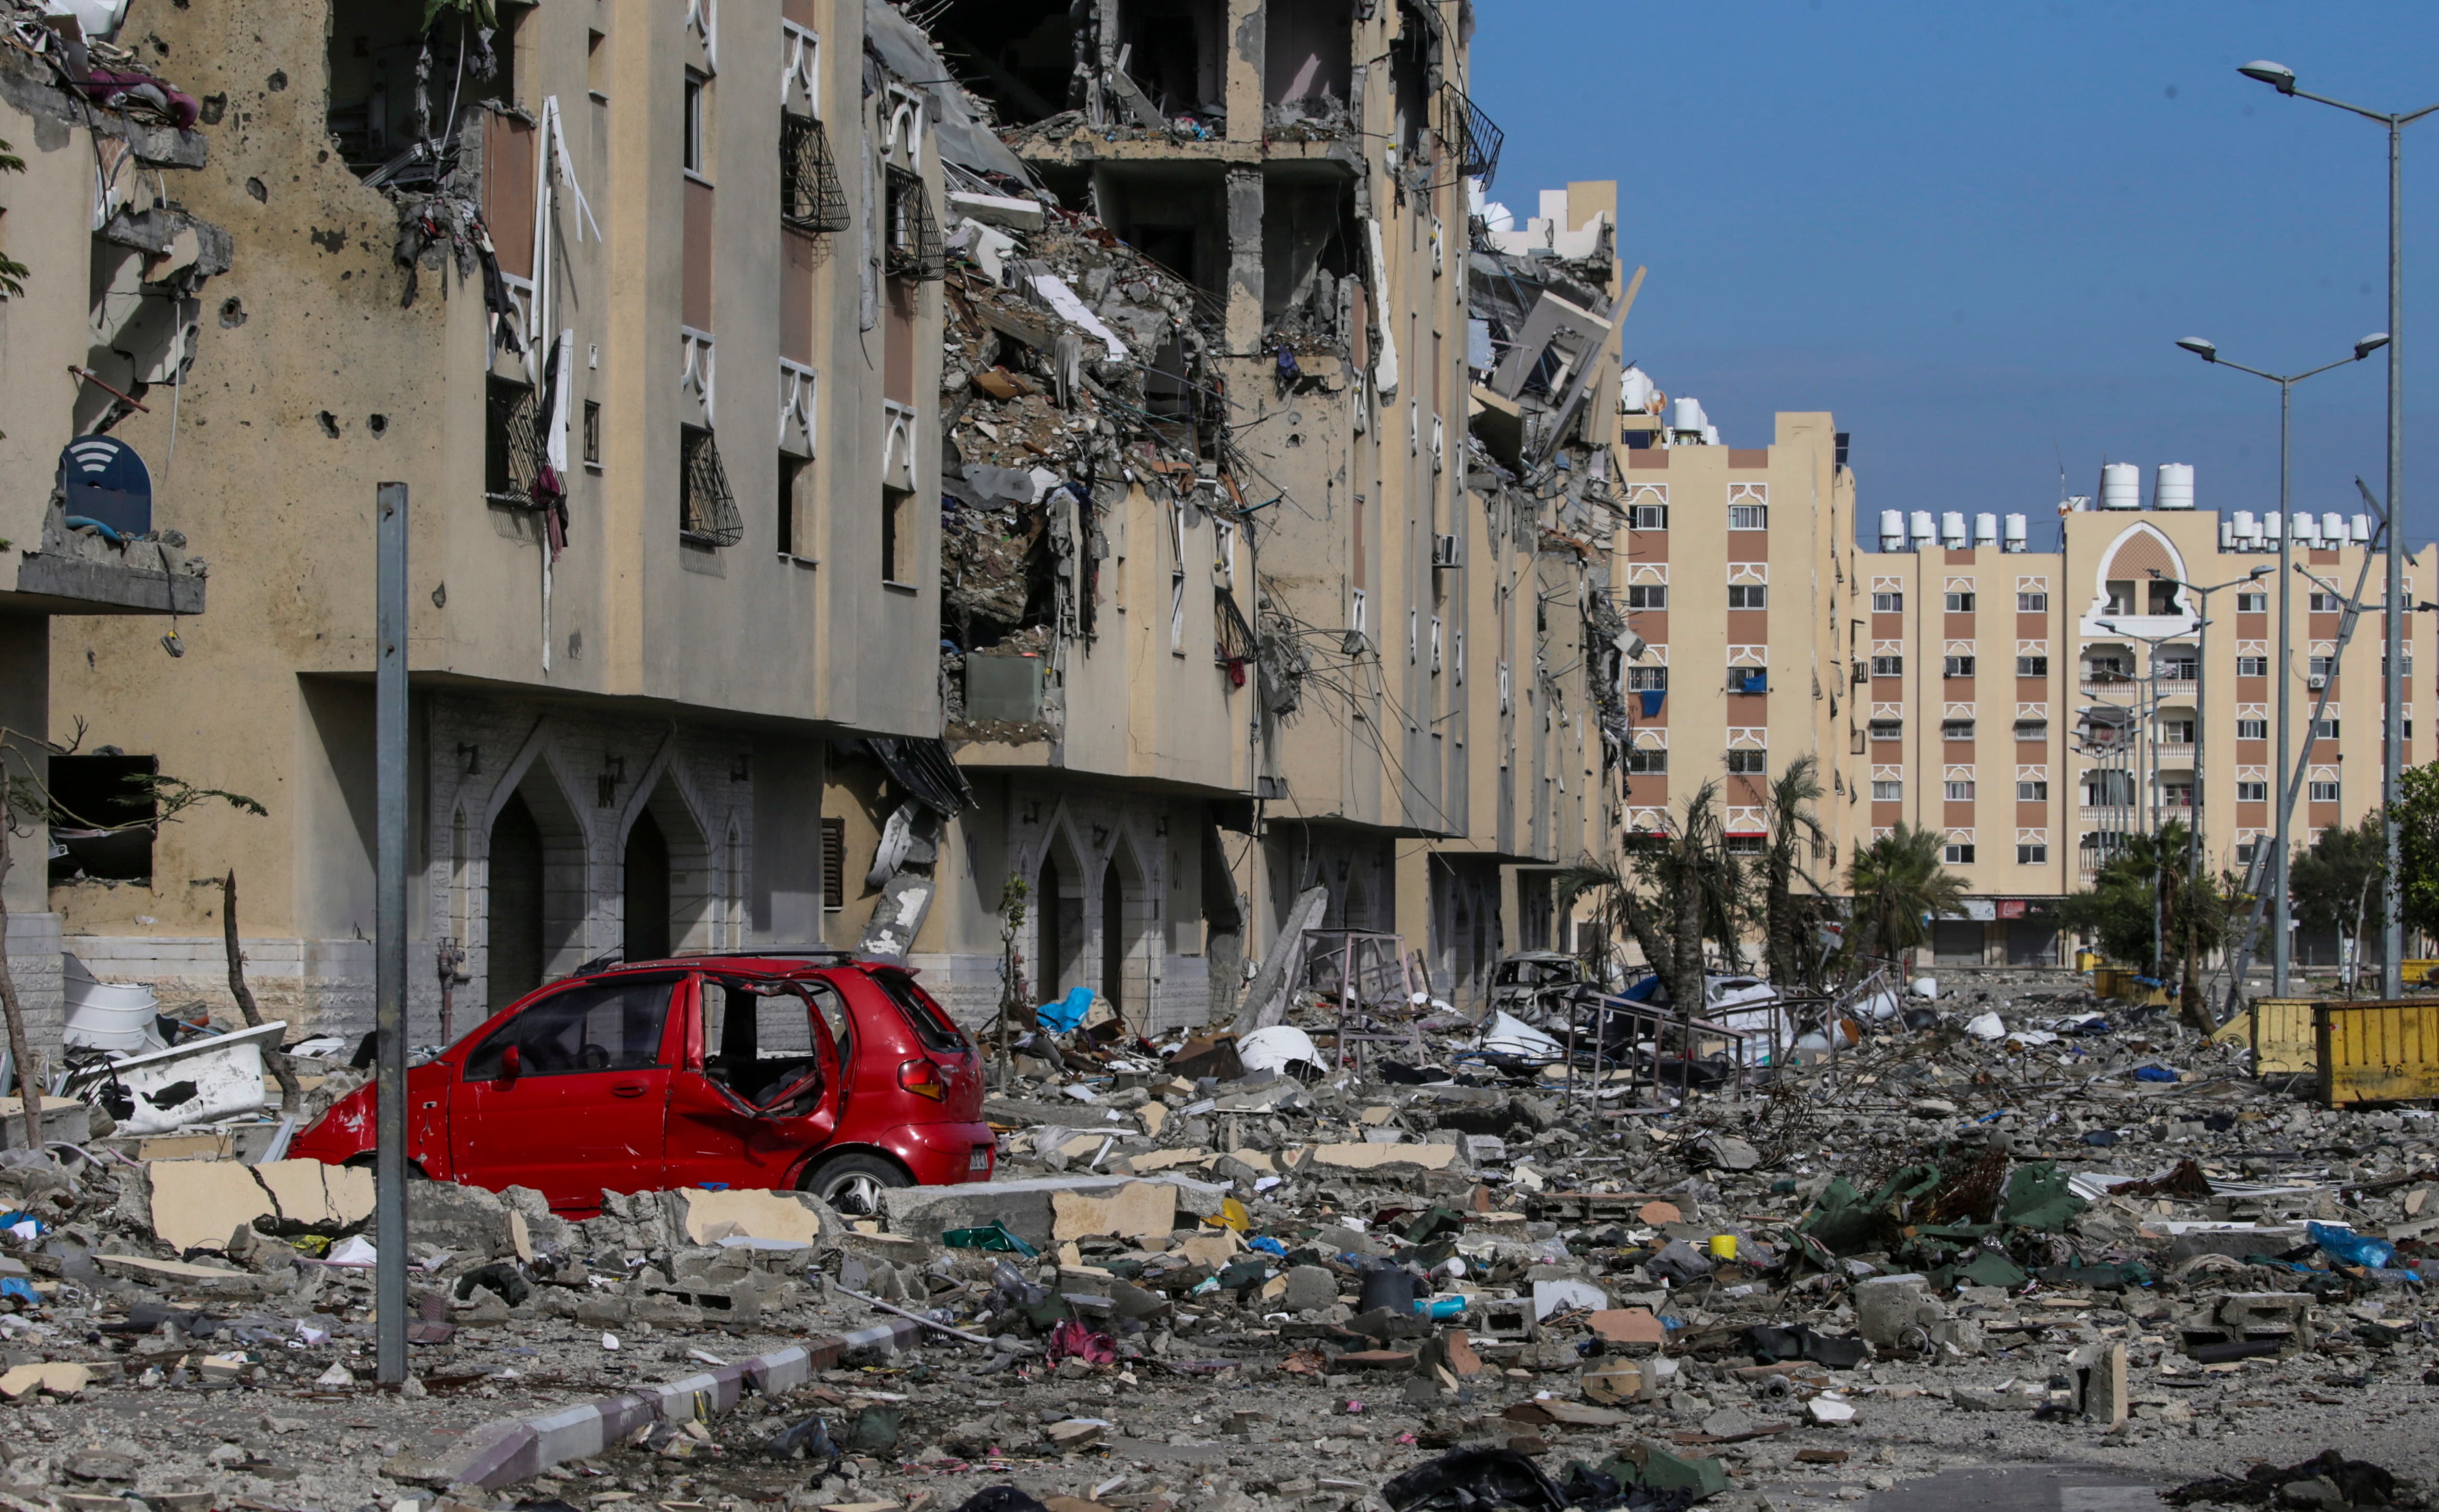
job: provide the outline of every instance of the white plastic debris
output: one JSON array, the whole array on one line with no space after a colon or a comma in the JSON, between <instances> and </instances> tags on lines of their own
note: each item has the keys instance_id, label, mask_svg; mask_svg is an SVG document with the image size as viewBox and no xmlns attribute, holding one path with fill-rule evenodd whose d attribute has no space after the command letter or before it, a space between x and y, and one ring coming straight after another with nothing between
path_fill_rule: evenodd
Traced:
<instances>
[{"instance_id":1,"label":"white plastic debris","mask_svg":"<svg viewBox=\"0 0 2439 1512\"><path fill-rule=\"evenodd\" d=\"M1564 1055L1563 1047L1558 1040L1504 1011L1494 1013L1490 1023L1479 1040L1477 1048L1486 1053L1508 1055L1531 1058L1558 1058Z\"/></svg>"},{"instance_id":2,"label":"white plastic debris","mask_svg":"<svg viewBox=\"0 0 2439 1512\"><path fill-rule=\"evenodd\" d=\"M1299 1062L1315 1065L1326 1065L1310 1036L1300 1028L1282 1024L1258 1029L1241 1039L1237 1046L1238 1060L1248 1072L1285 1072L1292 1064Z\"/></svg>"},{"instance_id":3,"label":"white plastic debris","mask_svg":"<svg viewBox=\"0 0 2439 1512\"><path fill-rule=\"evenodd\" d=\"M1964 1026L1965 1031L1969 1037L1987 1041L1994 1041L2004 1038L2007 1033L2004 1023L1997 1012L1989 1011L1969 1020Z\"/></svg>"},{"instance_id":4,"label":"white plastic debris","mask_svg":"<svg viewBox=\"0 0 2439 1512\"><path fill-rule=\"evenodd\" d=\"M334 1362L315 1379L314 1385L327 1388L342 1388L351 1386L355 1383L355 1379L343 1363Z\"/></svg>"},{"instance_id":5,"label":"white plastic debris","mask_svg":"<svg viewBox=\"0 0 2439 1512\"><path fill-rule=\"evenodd\" d=\"M1928 1000L1937 998L1939 994L1938 985L1935 978L1927 976L1914 979L1910 985L1909 989L1914 996Z\"/></svg>"},{"instance_id":6,"label":"white plastic debris","mask_svg":"<svg viewBox=\"0 0 2439 1512\"><path fill-rule=\"evenodd\" d=\"M615 1335L605 1331L600 1337L600 1347L606 1351L617 1351L622 1347L621 1343Z\"/></svg>"},{"instance_id":7,"label":"white plastic debris","mask_svg":"<svg viewBox=\"0 0 2439 1512\"><path fill-rule=\"evenodd\" d=\"M359 1235L350 1236L332 1246L326 1258L332 1265L354 1267L373 1267L378 1263L377 1248L369 1241Z\"/></svg>"},{"instance_id":8,"label":"white plastic debris","mask_svg":"<svg viewBox=\"0 0 2439 1512\"><path fill-rule=\"evenodd\" d=\"M1820 1424L1834 1424L1851 1422L1857 1417L1857 1410L1851 1404L1829 1394L1824 1394L1810 1398L1805 1405L1813 1422Z\"/></svg>"}]
</instances>

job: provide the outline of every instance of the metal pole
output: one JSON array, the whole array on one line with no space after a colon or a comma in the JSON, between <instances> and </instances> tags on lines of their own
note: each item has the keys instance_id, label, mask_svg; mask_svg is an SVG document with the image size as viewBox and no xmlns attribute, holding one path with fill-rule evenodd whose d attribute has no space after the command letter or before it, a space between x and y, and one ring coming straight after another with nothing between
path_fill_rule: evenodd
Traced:
<instances>
[{"instance_id":1,"label":"metal pole","mask_svg":"<svg viewBox=\"0 0 2439 1512\"><path fill-rule=\"evenodd\" d=\"M2290 604L2291 528L2289 450L2292 378L2280 381L2281 409L2278 648L2277 774L2284 785L2291 769L2292 685ZM2276 813L2273 857L2273 996L2284 1000L2290 992L2291 908L2288 864L2289 835L2288 807L2282 801Z\"/></svg>"},{"instance_id":2,"label":"metal pole","mask_svg":"<svg viewBox=\"0 0 2439 1512\"><path fill-rule=\"evenodd\" d=\"M2382 997L2393 1000L2402 996L2400 832L2394 809L2401 797L2402 745L2404 582L2402 446L2401 116L2389 116L2389 361L2386 505L2390 525L2386 560L2384 750L2382 797L2385 861L2382 888Z\"/></svg>"},{"instance_id":3,"label":"metal pole","mask_svg":"<svg viewBox=\"0 0 2439 1512\"><path fill-rule=\"evenodd\" d=\"M2201 880L2199 838L2203 817L2206 734L2209 706L2206 699L2208 656L2209 592L2199 594L2194 703L2195 713L2192 775L2189 801L2186 890L2183 895L2185 920L2185 964L2180 987L2179 1013L2192 1023L2202 1012L2197 1005L2200 1000L2197 899Z\"/></svg>"},{"instance_id":4,"label":"metal pole","mask_svg":"<svg viewBox=\"0 0 2439 1512\"><path fill-rule=\"evenodd\" d=\"M377 773L376 1061L377 1371L380 1384L401 1386L408 1378L406 1272L406 993L408 708L407 688L407 485L387 482L378 485L376 753Z\"/></svg>"}]
</instances>

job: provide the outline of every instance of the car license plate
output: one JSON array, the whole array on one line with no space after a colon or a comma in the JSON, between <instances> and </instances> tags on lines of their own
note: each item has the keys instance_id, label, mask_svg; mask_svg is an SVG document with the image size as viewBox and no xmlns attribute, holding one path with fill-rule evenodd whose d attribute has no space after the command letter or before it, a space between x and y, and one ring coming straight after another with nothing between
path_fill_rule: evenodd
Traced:
<instances>
[{"instance_id":1,"label":"car license plate","mask_svg":"<svg viewBox=\"0 0 2439 1512\"><path fill-rule=\"evenodd\" d=\"M986 1171L989 1166L990 1147L976 1146L970 1149L969 1166L970 1173Z\"/></svg>"}]
</instances>

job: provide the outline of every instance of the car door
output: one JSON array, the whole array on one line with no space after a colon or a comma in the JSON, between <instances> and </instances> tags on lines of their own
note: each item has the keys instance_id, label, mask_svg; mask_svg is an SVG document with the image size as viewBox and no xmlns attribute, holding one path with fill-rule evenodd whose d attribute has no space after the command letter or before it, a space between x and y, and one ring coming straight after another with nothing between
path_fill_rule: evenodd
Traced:
<instances>
[{"instance_id":1,"label":"car door","mask_svg":"<svg viewBox=\"0 0 2439 1512\"><path fill-rule=\"evenodd\" d=\"M787 1186L803 1152L828 1142L836 1127L843 1083L840 1048L815 1001L831 993L824 983L711 977L700 978L686 1029L685 1056L672 1080L665 1164L668 1185L764 1188Z\"/></svg>"},{"instance_id":2,"label":"car door","mask_svg":"<svg viewBox=\"0 0 2439 1512\"><path fill-rule=\"evenodd\" d=\"M592 1211L605 1190L652 1190L662 1185L672 1042L671 1011L685 978L680 973L617 975L574 984L534 1001L493 1029L467 1054L452 1094L449 1129L457 1180L497 1190L512 1184L539 1188L553 1207Z\"/></svg>"}]
</instances>

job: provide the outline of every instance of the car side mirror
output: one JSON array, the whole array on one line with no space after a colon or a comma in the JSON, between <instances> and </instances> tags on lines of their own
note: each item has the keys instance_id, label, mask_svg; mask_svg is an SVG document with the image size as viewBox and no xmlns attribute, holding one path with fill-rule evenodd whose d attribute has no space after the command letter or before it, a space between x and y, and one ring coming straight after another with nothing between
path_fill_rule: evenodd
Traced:
<instances>
[{"instance_id":1,"label":"car side mirror","mask_svg":"<svg viewBox=\"0 0 2439 1512\"><path fill-rule=\"evenodd\" d=\"M504 1049L500 1062L502 1078L512 1082L522 1075L522 1059L520 1048L512 1043Z\"/></svg>"}]
</instances>

